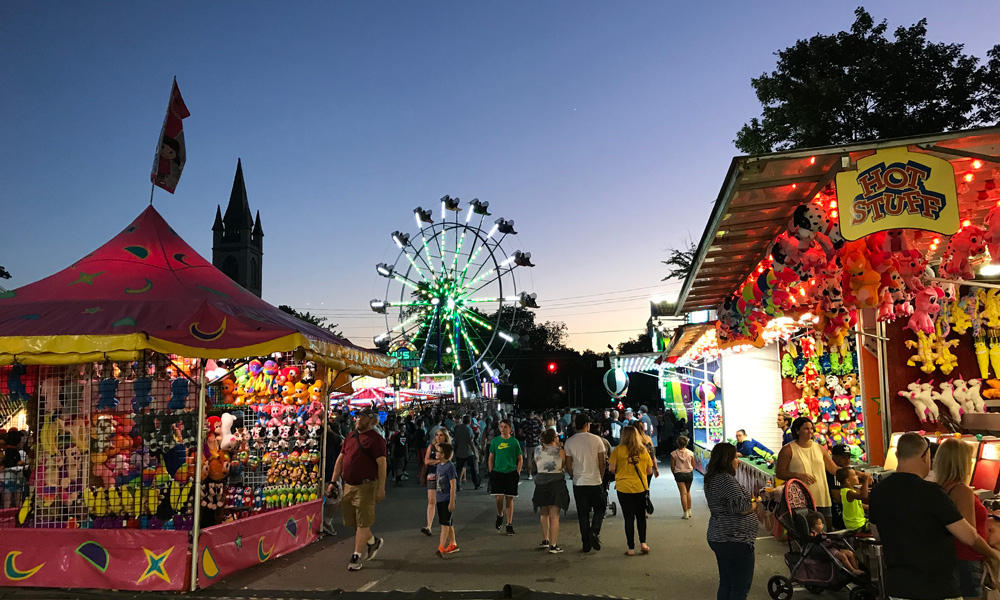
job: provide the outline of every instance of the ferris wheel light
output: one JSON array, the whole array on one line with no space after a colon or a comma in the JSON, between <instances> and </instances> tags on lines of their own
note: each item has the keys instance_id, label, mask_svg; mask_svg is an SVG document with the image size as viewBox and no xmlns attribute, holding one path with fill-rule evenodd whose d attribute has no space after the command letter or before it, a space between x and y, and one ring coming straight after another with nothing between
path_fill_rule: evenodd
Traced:
<instances>
[{"instance_id":1,"label":"ferris wheel light","mask_svg":"<svg viewBox=\"0 0 1000 600\"><path fill-rule=\"evenodd\" d=\"M420 218L420 216L415 210L414 216L417 227L422 229L423 225L423 224Z\"/></svg>"},{"instance_id":2,"label":"ferris wheel light","mask_svg":"<svg viewBox=\"0 0 1000 600\"><path fill-rule=\"evenodd\" d=\"M460 383L463 395L467 395L468 394L466 386L465 380L461 380Z\"/></svg>"},{"instance_id":3,"label":"ferris wheel light","mask_svg":"<svg viewBox=\"0 0 1000 600\"><path fill-rule=\"evenodd\" d=\"M446 304L448 309L454 309L455 305L455 303L454 299L449 297Z\"/></svg>"},{"instance_id":4,"label":"ferris wheel light","mask_svg":"<svg viewBox=\"0 0 1000 600\"><path fill-rule=\"evenodd\" d=\"M392 239L400 249L402 249L409 244L409 235L398 231L396 231L391 234Z\"/></svg>"},{"instance_id":5,"label":"ferris wheel light","mask_svg":"<svg viewBox=\"0 0 1000 600\"><path fill-rule=\"evenodd\" d=\"M495 378L496 377L494 372L489 364L484 362L483 364L486 370L489 374L491 378Z\"/></svg>"},{"instance_id":6,"label":"ferris wheel light","mask_svg":"<svg viewBox=\"0 0 1000 600\"><path fill-rule=\"evenodd\" d=\"M498 335L499 337L507 342L512 343L514 338L505 332L499 330Z\"/></svg>"},{"instance_id":7,"label":"ferris wheel light","mask_svg":"<svg viewBox=\"0 0 1000 600\"><path fill-rule=\"evenodd\" d=\"M475 207L474 206L470 206L469 210L468 210L466 219L465 223L469 223L474 212Z\"/></svg>"},{"instance_id":8,"label":"ferris wheel light","mask_svg":"<svg viewBox=\"0 0 1000 600\"><path fill-rule=\"evenodd\" d=\"M385 263L379 263L376 267L378 274L387 277L391 277L395 268Z\"/></svg>"},{"instance_id":9,"label":"ferris wheel light","mask_svg":"<svg viewBox=\"0 0 1000 600\"><path fill-rule=\"evenodd\" d=\"M440 299L435 297L430 300L430 304L434 306L435 306L439 305L440 301Z\"/></svg>"},{"instance_id":10,"label":"ferris wheel light","mask_svg":"<svg viewBox=\"0 0 1000 600\"><path fill-rule=\"evenodd\" d=\"M491 238L498 230L499 229L499 225L494 225L489 232L486 237L487 240Z\"/></svg>"},{"instance_id":11,"label":"ferris wheel light","mask_svg":"<svg viewBox=\"0 0 1000 600\"><path fill-rule=\"evenodd\" d=\"M515 256L511 256L507 258L498 266L502 267L506 266L515 260Z\"/></svg>"},{"instance_id":12,"label":"ferris wheel light","mask_svg":"<svg viewBox=\"0 0 1000 600\"><path fill-rule=\"evenodd\" d=\"M373 338L376 344L383 341L386 340L390 337L390 334L387 332Z\"/></svg>"},{"instance_id":13,"label":"ferris wheel light","mask_svg":"<svg viewBox=\"0 0 1000 600\"><path fill-rule=\"evenodd\" d=\"M508 296L504 298L505 301L510 302L517 302L520 300L520 296Z\"/></svg>"}]
</instances>

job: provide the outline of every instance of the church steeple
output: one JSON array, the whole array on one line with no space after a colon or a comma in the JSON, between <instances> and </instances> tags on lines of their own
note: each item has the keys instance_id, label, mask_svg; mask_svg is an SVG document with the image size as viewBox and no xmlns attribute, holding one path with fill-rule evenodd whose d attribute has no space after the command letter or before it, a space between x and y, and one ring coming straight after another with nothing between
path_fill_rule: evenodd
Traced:
<instances>
[{"instance_id":1,"label":"church steeple","mask_svg":"<svg viewBox=\"0 0 1000 600\"><path fill-rule=\"evenodd\" d=\"M250 211L241 162L239 158L229 203L224 218L218 205L213 231L213 264L234 281L256 295L261 297L262 289L262 243L263 233L259 210L255 220Z\"/></svg>"},{"instance_id":2,"label":"church steeple","mask_svg":"<svg viewBox=\"0 0 1000 600\"><path fill-rule=\"evenodd\" d=\"M253 226L253 220L249 206L241 162L238 157L238 163L230 198L224 218L224 222L228 235L233 236L245 229L250 231Z\"/></svg>"}]
</instances>

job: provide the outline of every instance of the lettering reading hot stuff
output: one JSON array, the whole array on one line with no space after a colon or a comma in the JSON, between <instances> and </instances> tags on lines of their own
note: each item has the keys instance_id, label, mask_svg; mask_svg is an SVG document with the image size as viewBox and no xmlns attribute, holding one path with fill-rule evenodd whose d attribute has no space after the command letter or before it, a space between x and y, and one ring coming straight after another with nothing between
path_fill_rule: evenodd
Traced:
<instances>
[{"instance_id":1,"label":"lettering reading hot stuff","mask_svg":"<svg viewBox=\"0 0 1000 600\"><path fill-rule=\"evenodd\" d=\"M858 184L862 187L863 193L855 197L851 207L852 217L852 225L859 225L870 218L872 222L876 222L888 216L898 216L902 214L919 215L936 221L945 205L945 196L940 193L927 190L924 185L931 173L931 168L911 160L906 163L879 163L860 173L857 178Z\"/></svg>"}]
</instances>

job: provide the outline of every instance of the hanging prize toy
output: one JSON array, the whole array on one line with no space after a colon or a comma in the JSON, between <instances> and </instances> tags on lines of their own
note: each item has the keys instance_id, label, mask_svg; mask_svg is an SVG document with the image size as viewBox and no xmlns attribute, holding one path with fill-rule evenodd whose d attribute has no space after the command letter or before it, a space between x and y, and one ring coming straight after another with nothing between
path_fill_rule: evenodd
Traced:
<instances>
[{"instance_id":1,"label":"hanging prize toy","mask_svg":"<svg viewBox=\"0 0 1000 600\"><path fill-rule=\"evenodd\" d=\"M970 301L970 295L960 298L955 298L948 306L949 322L958 335L964 335L972 323L966 309ZM971 301L976 301L972 297Z\"/></svg>"},{"instance_id":2,"label":"hanging prize toy","mask_svg":"<svg viewBox=\"0 0 1000 600\"><path fill-rule=\"evenodd\" d=\"M787 352L783 354L781 364L781 373L782 377L790 378L796 376L796 370L791 353Z\"/></svg>"},{"instance_id":3,"label":"hanging prize toy","mask_svg":"<svg viewBox=\"0 0 1000 600\"><path fill-rule=\"evenodd\" d=\"M993 369L994 375L1000 376L1000 349L1000 342L997 337L998 331L994 329L990 329L989 348L988 356L990 364Z\"/></svg>"},{"instance_id":4,"label":"hanging prize toy","mask_svg":"<svg viewBox=\"0 0 1000 600\"><path fill-rule=\"evenodd\" d=\"M951 347L955 347L959 344L959 340L946 341L947 335L951 332L946 318L943 316L938 318L936 325L935 361L943 374L948 375L958 366L958 359L950 350Z\"/></svg>"},{"instance_id":5,"label":"hanging prize toy","mask_svg":"<svg viewBox=\"0 0 1000 600\"><path fill-rule=\"evenodd\" d=\"M937 359L937 355L934 349L934 341L936 337L933 333L929 336L920 330L917 335L917 340L905 340L905 346L910 349L917 348L917 353L910 357L907 362L907 366L916 366L917 362L922 363L920 370L928 374L933 373L936 369L935 363Z\"/></svg>"}]
</instances>

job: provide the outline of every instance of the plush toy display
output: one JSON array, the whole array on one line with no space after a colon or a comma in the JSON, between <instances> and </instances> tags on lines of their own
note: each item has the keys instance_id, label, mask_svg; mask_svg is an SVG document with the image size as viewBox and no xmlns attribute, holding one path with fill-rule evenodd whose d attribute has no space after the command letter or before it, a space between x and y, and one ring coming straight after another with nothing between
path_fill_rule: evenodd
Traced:
<instances>
[{"instance_id":1,"label":"plush toy display","mask_svg":"<svg viewBox=\"0 0 1000 600\"><path fill-rule=\"evenodd\" d=\"M972 280L975 275L972 265L971 258L982 254L987 251L986 242L987 235L984 230L974 225L965 225L957 233L952 236L942 256L940 270L942 277L957 278Z\"/></svg>"},{"instance_id":2,"label":"plush toy display","mask_svg":"<svg viewBox=\"0 0 1000 600\"><path fill-rule=\"evenodd\" d=\"M935 325L934 320L936 316L941 310L941 301L944 296L944 292L940 287L934 286L930 286L921 291L916 295L915 302L915 310L913 314L910 318L907 326L915 333L923 333L927 335L933 334L935 330Z\"/></svg>"},{"instance_id":3,"label":"plush toy display","mask_svg":"<svg viewBox=\"0 0 1000 600\"><path fill-rule=\"evenodd\" d=\"M951 417L956 423L960 423L965 410L955 398L955 387L952 382L942 382L939 384L940 392L932 391L932 400L939 402L948 409Z\"/></svg>"}]
</instances>

